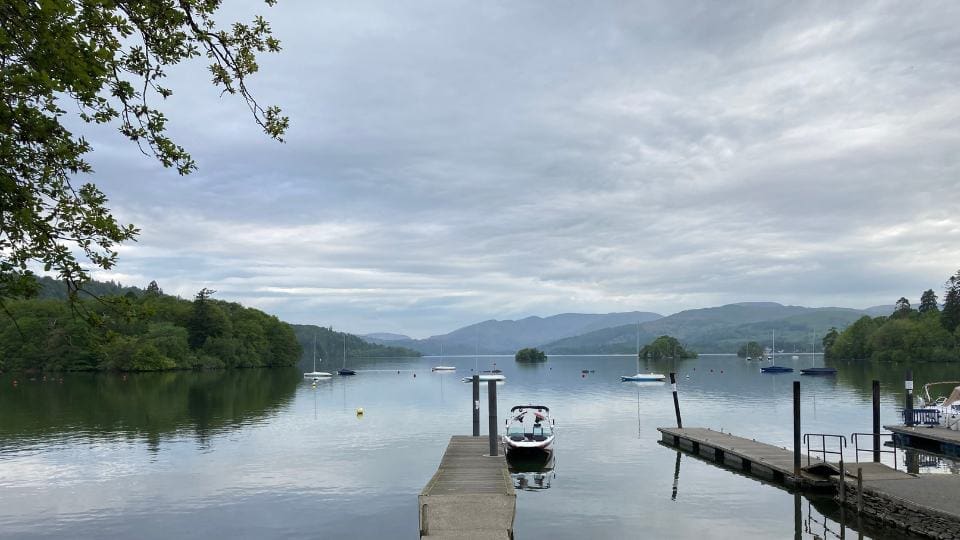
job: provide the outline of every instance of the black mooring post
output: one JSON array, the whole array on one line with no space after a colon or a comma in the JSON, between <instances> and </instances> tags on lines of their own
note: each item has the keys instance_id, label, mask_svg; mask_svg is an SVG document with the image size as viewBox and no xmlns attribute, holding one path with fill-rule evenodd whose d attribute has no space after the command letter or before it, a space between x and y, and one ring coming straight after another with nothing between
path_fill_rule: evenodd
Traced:
<instances>
[{"instance_id":1,"label":"black mooring post","mask_svg":"<svg viewBox=\"0 0 960 540\"><path fill-rule=\"evenodd\" d=\"M794 473L799 482L801 465L801 449L800 445L801 437L800 391L800 381L793 381L793 429L794 461Z\"/></svg>"},{"instance_id":2,"label":"black mooring post","mask_svg":"<svg viewBox=\"0 0 960 540\"><path fill-rule=\"evenodd\" d=\"M872 380L872 419L873 449L873 461L878 463L880 460L880 380Z\"/></svg>"},{"instance_id":3,"label":"black mooring post","mask_svg":"<svg viewBox=\"0 0 960 540\"><path fill-rule=\"evenodd\" d=\"M905 425L910 426L914 425L913 416L913 376L912 369L908 369L906 374L905 385Z\"/></svg>"},{"instance_id":4,"label":"black mooring post","mask_svg":"<svg viewBox=\"0 0 960 540\"><path fill-rule=\"evenodd\" d=\"M488 394L489 430L489 452L491 456L497 456L497 422L498 418L497 411L496 384L496 380L488 380Z\"/></svg>"},{"instance_id":5,"label":"black mooring post","mask_svg":"<svg viewBox=\"0 0 960 540\"><path fill-rule=\"evenodd\" d=\"M479 375L475 374L472 379L473 399L473 434L474 437L479 437L480 433L480 409L479 392L480 394L479 385Z\"/></svg>"},{"instance_id":6,"label":"black mooring post","mask_svg":"<svg viewBox=\"0 0 960 540\"><path fill-rule=\"evenodd\" d=\"M675 411L678 429L682 429L682 423L677 391L677 386L675 374L674 372L669 373L672 388L673 400Z\"/></svg>"}]
</instances>

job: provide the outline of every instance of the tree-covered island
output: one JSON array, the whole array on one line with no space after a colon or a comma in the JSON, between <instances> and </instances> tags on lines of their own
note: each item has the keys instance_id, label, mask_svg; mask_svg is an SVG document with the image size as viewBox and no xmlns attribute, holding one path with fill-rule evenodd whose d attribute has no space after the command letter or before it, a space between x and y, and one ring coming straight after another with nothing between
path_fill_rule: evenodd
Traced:
<instances>
[{"instance_id":1,"label":"tree-covered island","mask_svg":"<svg viewBox=\"0 0 960 540\"><path fill-rule=\"evenodd\" d=\"M667 358L675 358L679 359L696 358L697 352L685 350L681 343L674 337L664 335L657 338L642 348L639 353L639 357L646 360L650 359L655 360Z\"/></svg>"},{"instance_id":2,"label":"tree-covered island","mask_svg":"<svg viewBox=\"0 0 960 540\"><path fill-rule=\"evenodd\" d=\"M515 353L515 362L543 362L547 360L547 356L544 352L534 348L522 348Z\"/></svg>"}]
</instances>

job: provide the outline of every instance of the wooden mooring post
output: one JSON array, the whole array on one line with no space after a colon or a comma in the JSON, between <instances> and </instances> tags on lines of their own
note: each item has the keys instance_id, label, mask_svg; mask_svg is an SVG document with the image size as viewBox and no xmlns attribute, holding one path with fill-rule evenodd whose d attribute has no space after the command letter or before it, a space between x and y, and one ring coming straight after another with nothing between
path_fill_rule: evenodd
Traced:
<instances>
[{"instance_id":1,"label":"wooden mooring post","mask_svg":"<svg viewBox=\"0 0 960 540\"><path fill-rule=\"evenodd\" d=\"M473 426L472 435L475 437L479 437L480 433L480 409L479 386L479 375L474 374L472 379L473 401Z\"/></svg>"},{"instance_id":2,"label":"wooden mooring post","mask_svg":"<svg viewBox=\"0 0 960 540\"><path fill-rule=\"evenodd\" d=\"M799 478L801 469L801 421L800 398L800 381L793 381L793 446L794 476Z\"/></svg>"},{"instance_id":3,"label":"wooden mooring post","mask_svg":"<svg viewBox=\"0 0 960 540\"><path fill-rule=\"evenodd\" d=\"M873 462L880 463L880 387L880 380L872 380L872 421L873 455Z\"/></svg>"},{"instance_id":4,"label":"wooden mooring post","mask_svg":"<svg viewBox=\"0 0 960 540\"><path fill-rule=\"evenodd\" d=\"M905 425L909 426L913 426L913 374L912 369L908 369L906 373L905 382Z\"/></svg>"},{"instance_id":5,"label":"wooden mooring post","mask_svg":"<svg viewBox=\"0 0 960 540\"><path fill-rule=\"evenodd\" d=\"M682 428L682 422L678 399L676 377L676 373L672 371L669 375L672 388L673 401L675 409L676 419L678 428Z\"/></svg>"},{"instance_id":6,"label":"wooden mooring post","mask_svg":"<svg viewBox=\"0 0 960 540\"><path fill-rule=\"evenodd\" d=\"M495 379L488 381L488 420L489 442L489 450L490 456L498 456L497 434L498 420L497 407L496 384Z\"/></svg>"}]
</instances>

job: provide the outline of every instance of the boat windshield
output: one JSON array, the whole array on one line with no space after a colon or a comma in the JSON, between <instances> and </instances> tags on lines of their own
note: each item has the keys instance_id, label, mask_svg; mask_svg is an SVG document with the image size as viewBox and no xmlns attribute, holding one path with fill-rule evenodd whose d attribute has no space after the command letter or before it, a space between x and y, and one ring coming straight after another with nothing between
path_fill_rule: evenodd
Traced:
<instances>
[{"instance_id":1,"label":"boat windshield","mask_svg":"<svg viewBox=\"0 0 960 540\"><path fill-rule=\"evenodd\" d=\"M526 437L538 437L536 436L548 437L552 435L552 426L549 417L528 411L520 414L514 417L508 426L507 431L507 436L518 435Z\"/></svg>"}]
</instances>

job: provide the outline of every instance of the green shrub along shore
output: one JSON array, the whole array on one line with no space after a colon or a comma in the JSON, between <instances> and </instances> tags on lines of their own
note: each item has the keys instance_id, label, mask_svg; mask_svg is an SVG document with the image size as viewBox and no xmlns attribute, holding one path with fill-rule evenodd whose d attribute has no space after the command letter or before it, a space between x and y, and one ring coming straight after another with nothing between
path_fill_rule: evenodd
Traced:
<instances>
[{"instance_id":1,"label":"green shrub along shore","mask_svg":"<svg viewBox=\"0 0 960 540\"><path fill-rule=\"evenodd\" d=\"M274 316L234 303L211 299L212 291L203 288L192 301L163 294L155 281L145 290L127 288L122 295L80 299L71 304L57 299L51 294L43 298L4 301L6 314L0 315L0 370L71 371L149 371L183 369L212 369L293 366L299 361L302 351L292 328Z\"/></svg>"},{"instance_id":2,"label":"green shrub along shore","mask_svg":"<svg viewBox=\"0 0 960 540\"><path fill-rule=\"evenodd\" d=\"M926 291L922 294L919 306L915 310L905 297L898 300L894 311L889 317L863 317L840 332L833 328L822 338L825 354L827 359L868 359L882 361L960 361L960 270L947 280L944 302L941 308L932 289Z\"/></svg>"}]
</instances>

